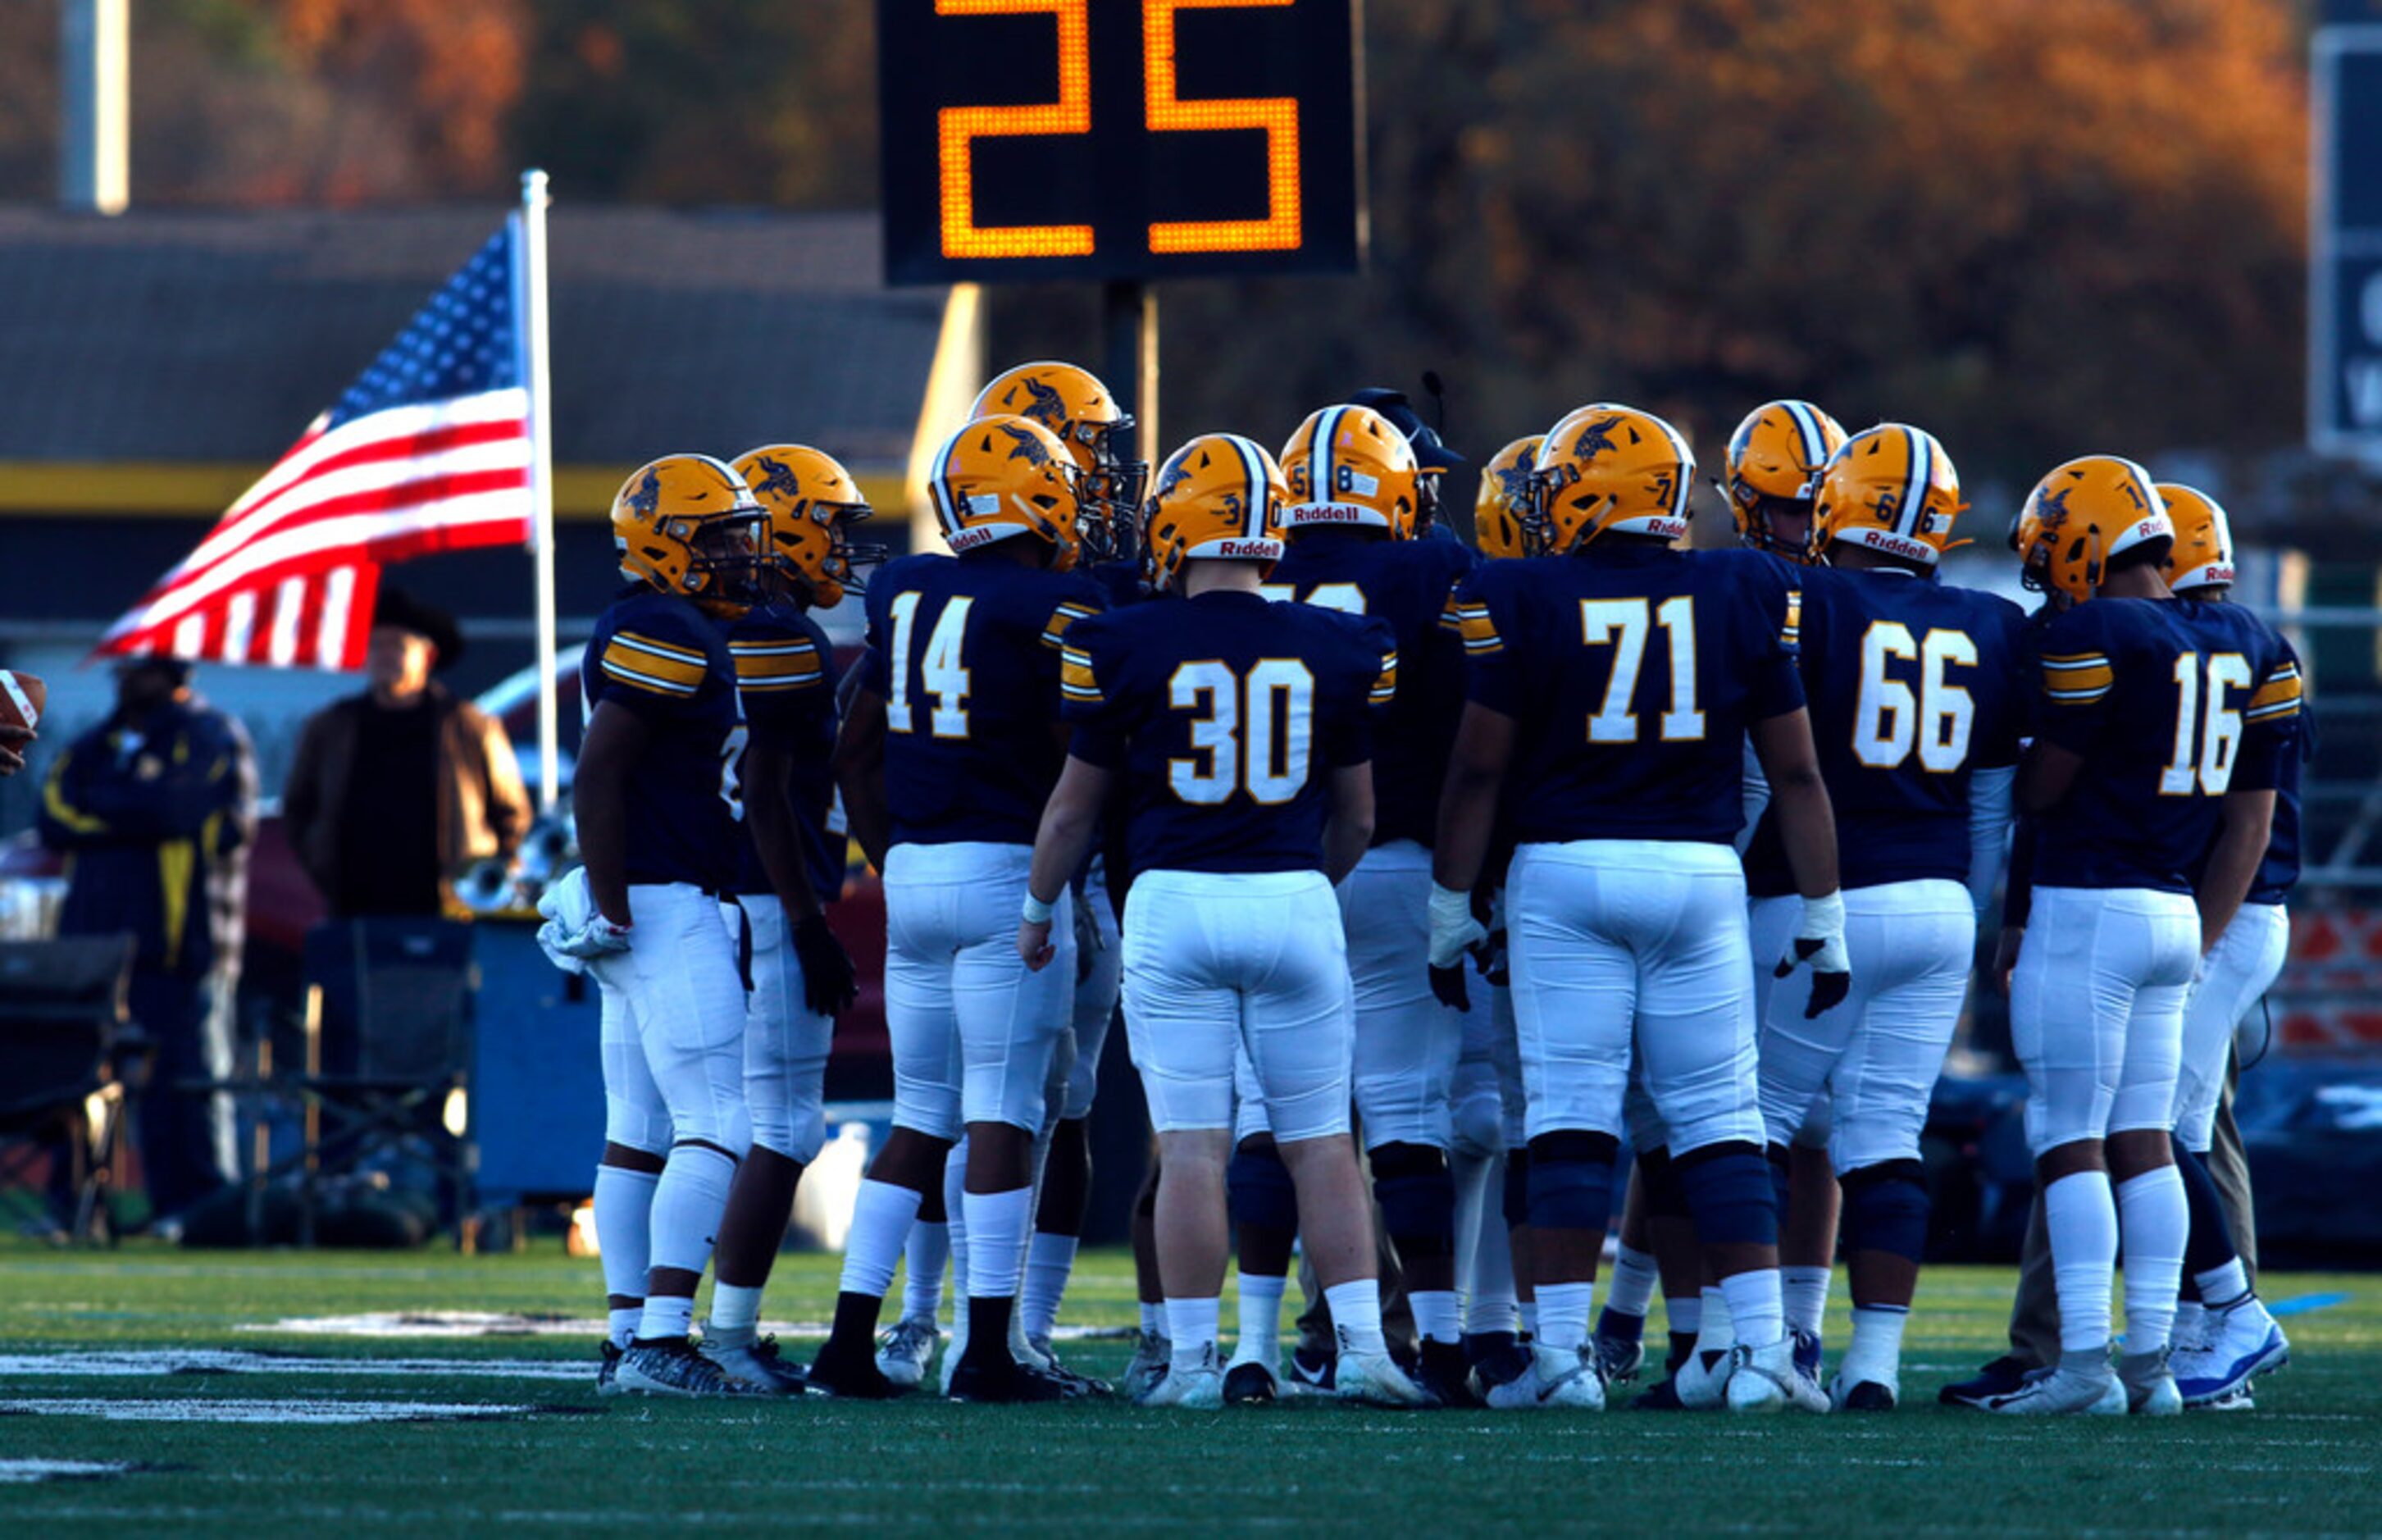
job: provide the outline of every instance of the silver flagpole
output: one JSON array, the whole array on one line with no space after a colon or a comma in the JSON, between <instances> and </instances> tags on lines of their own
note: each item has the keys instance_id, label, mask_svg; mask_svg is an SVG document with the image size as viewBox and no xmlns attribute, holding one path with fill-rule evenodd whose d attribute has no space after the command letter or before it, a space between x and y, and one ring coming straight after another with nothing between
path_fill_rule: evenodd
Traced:
<instances>
[{"instance_id":1,"label":"silver flagpole","mask_svg":"<svg viewBox=\"0 0 2382 1540\"><path fill-rule=\"evenodd\" d=\"M522 319L531 415L533 531L535 574L535 641L540 686L538 690L539 810L551 812L559 796L559 687L557 680L557 607L547 275L546 213L550 200L546 172L532 168L522 176Z\"/></svg>"}]
</instances>

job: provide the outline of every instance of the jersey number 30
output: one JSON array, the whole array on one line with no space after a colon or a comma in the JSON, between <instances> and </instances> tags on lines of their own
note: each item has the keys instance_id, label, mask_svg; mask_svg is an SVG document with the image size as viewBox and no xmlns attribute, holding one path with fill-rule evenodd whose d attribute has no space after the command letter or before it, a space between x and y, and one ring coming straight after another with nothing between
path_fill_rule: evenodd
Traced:
<instances>
[{"instance_id":1,"label":"jersey number 30","mask_svg":"<svg viewBox=\"0 0 2382 1540\"><path fill-rule=\"evenodd\" d=\"M1295 659L1268 659L1253 664L1244 678L1221 660L1186 661L1178 667L1169 682L1170 706L1175 710L1199 713L1188 722L1194 757L1169 760L1169 785L1184 803L1219 805L1244 788L1259 805L1275 805L1290 801L1305 787L1308 775L1312 736L1313 677L1306 666Z\"/></svg>"}]
</instances>

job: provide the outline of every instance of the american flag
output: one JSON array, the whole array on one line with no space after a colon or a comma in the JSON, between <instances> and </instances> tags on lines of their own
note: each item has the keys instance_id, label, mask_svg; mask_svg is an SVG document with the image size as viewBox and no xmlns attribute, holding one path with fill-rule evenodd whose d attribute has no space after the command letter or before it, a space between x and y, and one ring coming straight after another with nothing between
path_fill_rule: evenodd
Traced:
<instances>
[{"instance_id":1,"label":"american flag","mask_svg":"<svg viewBox=\"0 0 2382 1540\"><path fill-rule=\"evenodd\" d=\"M362 663L381 565L425 554L525 542L531 530L531 428L520 319L516 228L510 222L416 314L401 334L270 471L234 503L198 548L109 630L96 651L104 655L157 655L225 662L352 669Z\"/></svg>"}]
</instances>

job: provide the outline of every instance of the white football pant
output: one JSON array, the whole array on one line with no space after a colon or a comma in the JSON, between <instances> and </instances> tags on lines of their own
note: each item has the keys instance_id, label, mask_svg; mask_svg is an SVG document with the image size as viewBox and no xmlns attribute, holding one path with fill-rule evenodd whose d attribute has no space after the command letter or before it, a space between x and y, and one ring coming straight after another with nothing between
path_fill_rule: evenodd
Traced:
<instances>
[{"instance_id":1,"label":"white football pant","mask_svg":"<svg viewBox=\"0 0 2382 1540\"><path fill-rule=\"evenodd\" d=\"M1136 876L1128 901L1123 937L1124 1008L1133 1061L1141 1075L1153 1127L1160 1132L1234 1127L1234 1051L1245 1048L1275 1138L1289 1141L1348 1133L1354 1023L1344 936L1331 884L1318 872L1227 873L1157 870Z\"/></svg>"},{"instance_id":2,"label":"white football pant","mask_svg":"<svg viewBox=\"0 0 2382 1540\"><path fill-rule=\"evenodd\" d=\"M2190 1152L2205 1154L2211 1147L2214 1121L2222 1095L2237 1028L2278 978L2287 957L2290 938L2288 912L2283 906L2244 904L2200 965L2199 975L2187 994L2174 1130Z\"/></svg>"},{"instance_id":3,"label":"white football pant","mask_svg":"<svg viewBox=\"0 0 2382 1540\"><path fill-rule=\"evenodd\" d=\"M968 1122L1002 1122L1033 1132L1043 1123L1047 1073L1059 1036L1067 1029L1075 964L1071 897L1063 892L1053 906L1051 939L1057 956L1040 971L1028 969L1016 952L1016 935L1031 858L1031 846L990 843L896 845L889 852L884 875L888 943L884 996L895 1080L894 1123L936 1139L956 1140Z\"/></svg>"},{"instance_id":4,"label":"white football pant","mask_svg":"<svg viewBox=\"0 0 2382 1540\"><path fill-rule=\"evenodd\" d=\"M739 899L749 929L751 990L747 997L744 1047L745 1086L755 1143L806 1166L825 1145L824 1081L832 1041L833 1017L812 1013L806 1003L804 977L780 899L772 894L745 896ZM723 919L733 923L731 906L723 906Z\"/></svg>"},{"instance_id":5,"label":"white football pant","mask_svg":"<svg viewBox=\"0 0 2382 1540\"><path fill-rule=\"evenodd\" d=\"M1918 1158L1932 1094L1958 1021L1973 961L1976 932L1975 912L1966 885L1947 880L1921 879L1845 891L1847 952L1856 960L1847 1000L1817 1019L1805 1019L1806 992L1792 977L1771 993L1758 1040L1762 1113L1771 1142L1786 1145L1804 1131L1815 1106L1833 1106L1832 1163L1839 1175L1887 1161ZM1781 953L1800 915L1800 898L1761 900L1754 905L1757 939L1785 911L1774 938Z\"/></svg>"},{"instance_id":6,"label":"white football pant","mask_svg":"<svg viewBox=\"0 0 2382 1540\"><path fill-rule=\"evenodd\" d=\"M1527 1135L1574 1128L1620 1136L1634 1050L1674 1156L1723 1141L1763 1142L1755 1066L1755 1034L1744 883L1737 858L1728 846L1694 842L1602 840L1520 846L1509 880L1508 917L1519 1054L1528 1103Z\"/></svg>"},{"instance_id":7,"label":"white football pant","mask_svg":"<svg viewBox=\"0 0 2382 1540\"><path fill-rule=\"evenodd\" d=\"M1355 999L1354 1098L1367 1147L1403 1142L1446 1150L1452 1138L1452 1091L1466 1028L1465 1016L1442 1004L1430 991L1426 965L1430 938L1430 853L1418 843L1402 839L1369 849L1337 889L1347 939L1348 967Z\"/></svg>"},{"instance_id":8,"label":"white football pant","mask_svg":"<svg viewBox=\"0 0 2382 1540\"><path fill-rule=\"evenodd\" d=\"M2128 1130L2172 1127L2186 992L2198 960L2198 914L2191 895L2139 889L2081 889L2036 888L2011 988L2012 1042L2030 1080L2025 1123L2031 1150L2037 1155L2069 1143Z\"/></svg>"},{"instance_id":9,"label":"white football pant","mask_svg":"<svg viewBox=\"0 0 2382 1540\"><path fill-rule=\"evenodd\" d=\"M1510 989L1491 986L1476 973L1467 979L1471 1009L1461 1016L1463 1032L1452 1094L1452 1121L1455 1147L1483 1157L1522 1146L1526 1107Z\"/></svg>"},{"instance_id":10,"label":"white football pant","mask_svg":"<svg viewBox=\"0 0 2382 1540\"><path fill-rule=\"evenodd\" d=\"M1100 1058L1121 994L1123 962L1120 930L1100 862L1094 861L1080 900L1103 944L1075 984L1072 1016L1073 1053L1059 1115L1062 1121L1087 1118L1096 1098Z\"/></svg>"},{"instance_id":11,"label":"white football pant","mask_svg":"<svg viewBox=\"0 0 2382 1540\"><path fill-rule=\"evenodd\" d=\"M638 884L628 888L633 928L631 950L589 960L589 967L602 992L601 1053L607 1092L607 1140L660 1154L673 1143L696 1140L740 1160L753 1140L744 1087L745 997L736 960L736 937L718 900L690 884Z\"/></svg>"}]
</instances>

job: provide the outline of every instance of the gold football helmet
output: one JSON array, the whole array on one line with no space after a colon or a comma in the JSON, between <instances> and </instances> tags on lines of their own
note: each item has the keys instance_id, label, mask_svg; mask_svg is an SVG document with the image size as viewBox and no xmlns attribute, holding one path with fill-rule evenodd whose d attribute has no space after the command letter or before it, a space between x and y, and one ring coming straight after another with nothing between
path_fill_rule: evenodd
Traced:
<instances>
[{"instance_id":1,"label":"gold football helmet","mask_svg":"<svg viewBox=\"0 0 2382 1540\"><path fill-rule=\"evenodd\" d=\"M1147 462L1134 456L1136 420L1095 375L1070 363L1046 361L1025 363L1005 371L984 388L969 412L973 419L1002 414L1025 417L1049 429L1064 445L1076 466L1082 514L1078 532L1087 560L1127 560L1148 471Z\"/></svg>"},{"instance_id":2,"label":"gold football helmet","mask_svg":"<svg viewBox=\"0 0 2382 1540\"><path fill-rule=\"evenodd\" d=\"M1481 470L1475 511L1475 544L1482 555L1492 558L1514 558L1535 554L1529 536L1530 486L1542 436L1532 435L1514 441L1494 454Z\"/></svg>"},{"instance_id":3,"label":"gold football helmet","mask_svg":"<svg viewBox=\"0 0 2382 1540\"><path fill-rule=\"evenodd\" d=\"M1579 408L1564 418L1545 436L1538 452L1532 491L1532 527L1540 550L1569 555L1602 534L1621 533L1676 539L1686 535L1695 461L1684 438L1667 421L1623 404L1600 403Z\"/></svg>"},{"instance_id":4,"label":"gold football helmet","mask_svg":"<svg viewBox=\"0 0 2382 1540\"><path fill-rule=\"evenodd\" d=\"M1008 538L1028 538L1046 549L1044 564L1061 572L1074 567L1079 551L1080 486L1074 460L1050 430L1026 417L1004 414L976 419L953 433L935 457L928 487L942 535L954 554L964 554Z\"/></svg>"},{"instance_id":5,"label":"gold football helmet","mask_svg":"<svg viewBox=\"0 0 2382 1540\"><path fill-rule=\"evenodd\" d=\"M842 465L825 452L800 445L776 444L746 451L732 463L767 515L762 554L763 576L791 585L813 606L829 609L863 587L854 568L882 560L882 547L854 545L847 538L848 526L872 518L874 511Z\"/></svg>"},{"instance_id":6,"label":"gold football helmet","mask_svg":"<svg viewBox=\"0 0 2382 1540\"><path fill-rule=\"evenodd\" d=\"M2227 511L2215 499L2194 488L2178 484L2157 484L2155 488L2161 498L2173 530L2173 542L2162 569L2171 590L2180 595L2231 585L2235 580L2234 551Z\"/></svg>"},{"instance_id":7,"label":"gold football helmet","mask_svg":"<svg viewBox=\"0 0 2382 1540\"><path fill-rule=\"evenodd\" d=\"M1831 416L1810 401L1779 399L1757 408L1739 424L1728 441L1725 477L1717 483L1730 507L1740 542L1800 562L1811 560L1811 541L1780 535L1771 524L1774 518L1811 519L1828 460L1846 440L1845 429Z\"/></svg>"},{"instance_id":8,"label":"gold football helmet","mask_svg":"<svg viewBox=\"0 0 2382 1540\"><path fill-rule=\"evenodd\" d=\"M742 614L758 598L764 512L744 481L731 465L706 454L671 454L632 473L616 495L609 515L622 577L695 600L707 612L729 619Z\"/></svg>"},{"instance_id":9,"label":"gold football helmet","mask_svg":"<svg viewBox=\"0 0 2382 1540\"><path fill-rule=\"evenodd\" d=\"M1282 513L1287 492L1282 471L1266 449L1236 434L1207 434L1188 441L1165 461L1144 511L1142 536L1144 558L1153 590L1178 589L1185 562L1205 559L1259 561L1270 568L1283 553Z\"/></svg>"},{"instance_id":10,"label":"gold football helmet","mask_svg":"<svg viewBox=\"0 0 2382 1540\"><path fill-rule=\"evenodd\" d=\"M1865 430L1845 442L1829 461L1819 487L1810 548L1812 557L1823 556L1832 544L1861 547L1929 567L1936 566L1943 552L1957 544L1949 538L1957 517L1963 511L1957 470L1938 441L1926 431L1898 424L1882 424Z\"/></svg>"},{"instance_id":11,"label":"gold football helmet","mask_svg":"<svg viewBox=\"0 0 2382 1540\"><path fill-rule=\"evenodd\" d=\"M2136 462L2119 457L2096 455L2072 460L2046 474L2030 493L2013 530L2011 543L2022 562L2022 580L2028 587L2079 602L2090 599L2106 578L2112 560L2154 542L2166 542L2158 553L2163 557L2172 547L2174 529L2149 473Z\"/></svg>"},{"instance_id":12,"label":"gold football helmet","mask_svg":"<svg viewBox=\"0 0 2382 1540\"><path fill-rule=\"evenodd\" d=\"M1283 515L1285 529L1294 535L1302 528L1333 526L1384 529L1394 538L1409 538L1417 528L1418 503L1417 460L1411 443L1392 423L1367 406L1343 404L1326 407L1308 416L1284 446L1280 462L1285 476L1289 500Z\"/></svg>"}]
</instances>

